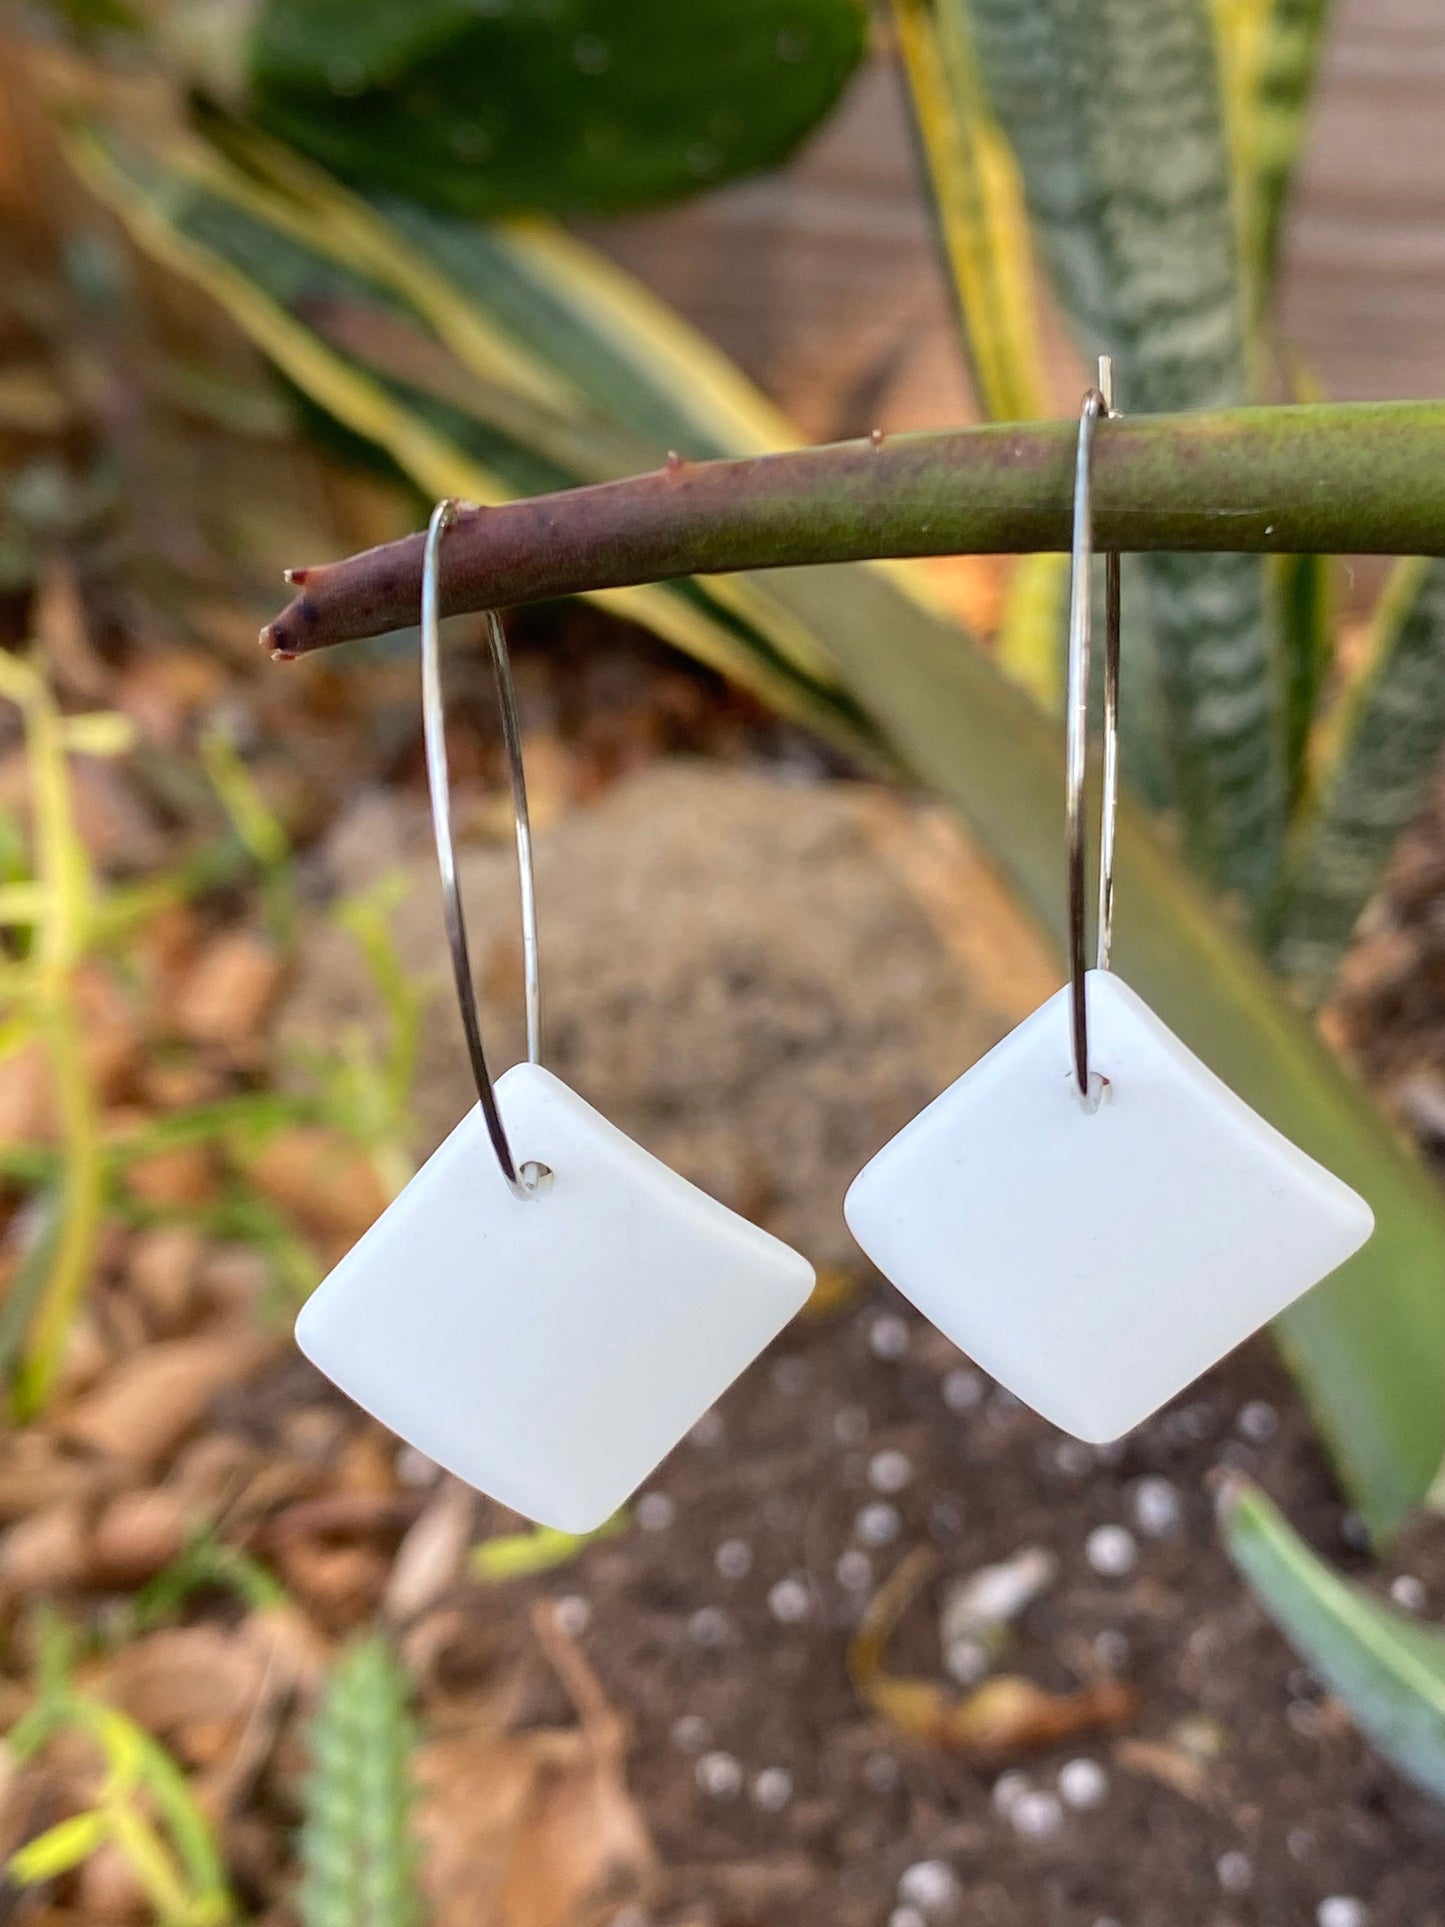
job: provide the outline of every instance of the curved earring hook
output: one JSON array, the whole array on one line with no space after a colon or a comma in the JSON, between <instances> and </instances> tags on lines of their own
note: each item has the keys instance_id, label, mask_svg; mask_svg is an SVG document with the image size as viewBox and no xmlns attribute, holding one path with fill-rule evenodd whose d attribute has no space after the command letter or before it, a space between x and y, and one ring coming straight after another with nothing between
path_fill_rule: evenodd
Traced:
<instances>
[{"instance_id":1,"label":"curved earring hook","mask_svg":"<svg viewBox=\"0 0 1445 1927\"><path fill-rule=\"evenodd\" d=\"M1083 817L1086 768L1092 622L1091 590L1093 545L1091 473L1094 432L1098 419L1114 417L1112 359L1099 357L1097 386L1088 390L1081 405L1076 456L1070 588L1066 718L1066 851L1073 1076L1083 1099L1089 1099L1085 939L1087 867ZM1104 675L1104 748L1096 968L1108 970L1111 956L1118 771L1120 629L1120 578L1118 553L1106 552L1106 625Z\"/></svg>"},{"instance_id":2,"label":"curved earring hook","mask_svg":"<svg viewBox=\"0 0 1445 1927\"><path fill-rule=\"evenodd\" d=\"M458 512L455 499L439 501L430 518L424 550L421 597L422 708L429 795L453 974L475 1086L488 1133L506 1182L518 1198L534 1197L547 1173L545 1166L530 1162L518 1168L499 1109L483 1043L457 875L456 853L451 818L449 770L445 738L445 710L440 665L439 608L440 550L443 536ZM486 622L509 768L520 882L528 1061L540 1063L541 1013L535 887L521 738L508 650L502 623L495 611L487 611Z\"/></svg>"}]
</instances>

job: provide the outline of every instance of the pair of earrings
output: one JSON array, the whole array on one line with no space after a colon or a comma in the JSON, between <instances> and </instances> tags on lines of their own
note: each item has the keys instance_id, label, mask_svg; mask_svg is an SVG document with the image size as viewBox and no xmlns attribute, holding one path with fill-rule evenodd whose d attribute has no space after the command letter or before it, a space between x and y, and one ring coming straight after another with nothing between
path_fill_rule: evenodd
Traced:
<instances>
[{"instance_id":1,"label":"pair of earrings","mask_svg":"<svg viewBox=\"0 0 1445 1927\"><path fill-rule=\"evenodd\" d=\"M1067 708L1069 983L936 1099L871 1160L849 1188L844 1215L861 1248L913 1303L984 1369L1058 1426L1094 1443L1129 1430L1343 1261L1369 1237L1374 1221L1366 1202L1246 1107L1109 968L1118 733L1119 558L1107 556L1104 782L1096 965L1086 971L1083 807L1091 634L1091 460L1095 423L1111 413L1109 365L1081 408L1075 475ZM510 767L521 890L528 1058L493 1083L483 1046L456 877L438 657L439 548L456 508L442 502L428 525L422 581L423 706L429 785L451 958L479 1103L302 1309L295 1331L301 1350L354 1400L438 1463L523 1515L577 1533L602 1524L808 1299L815 1275L804 1257L700 1191L632 1142L541 1065L535 900L520 737L504 633L495 612L486 617Z\"/></svg>"}]
</instances>

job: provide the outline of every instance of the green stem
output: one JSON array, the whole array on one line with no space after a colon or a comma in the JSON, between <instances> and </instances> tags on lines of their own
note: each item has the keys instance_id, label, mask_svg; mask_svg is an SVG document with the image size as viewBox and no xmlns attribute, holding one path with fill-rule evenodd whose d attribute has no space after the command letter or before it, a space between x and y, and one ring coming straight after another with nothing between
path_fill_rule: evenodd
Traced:
<instances>
[{"instance_id":1,"label":"green stem","mask_svg":"<svg viewBox=\"0 0 1445 1927\"><path fill-rule=\"evenodd\" d=\"M1023 553L1068 548L1075 426L1068 421L972 427L828 446L742 460L674 464L646 475L478 510L459 519L446 541L443 606L452 613L690 575L943 553ZM1100 429L1094 458L1097 545L1135 551L1445 554L1445 402L1284 406L1124 419ZM283 657L406 626L417 619L422 539L418 534L339 562L292 572L301 593L262 634L262 642Z\"/></svg>"}]
</instances>

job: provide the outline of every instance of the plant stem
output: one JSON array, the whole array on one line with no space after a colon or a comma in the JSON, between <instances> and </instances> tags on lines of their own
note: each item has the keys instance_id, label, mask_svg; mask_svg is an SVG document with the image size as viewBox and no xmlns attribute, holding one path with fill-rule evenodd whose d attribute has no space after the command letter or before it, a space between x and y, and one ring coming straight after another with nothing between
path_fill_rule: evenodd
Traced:
<instances>
[{"instance_id":1,"label":"plant stem","mask_svg":"<svg viewBox=\"0 0 1445 1927\"><path fill-rule=\"evenodd\" d=\"M474 511L459 518L447 538L442 601L445 614L690 575L943 553L1020 553L1064 550L1069 540L1075 424L1065 421L981 426L838 444L743 460L672 464L650 474ZM1095 449L1096 546L1121 550L1445 554L1445 402L1284 406L1126 419L1102 426ZM291 572L300 594L262 633L263 643L283 658L409 625L417 619L423 538L418 534L338 562Z\"/></svg>"}]
</instances>

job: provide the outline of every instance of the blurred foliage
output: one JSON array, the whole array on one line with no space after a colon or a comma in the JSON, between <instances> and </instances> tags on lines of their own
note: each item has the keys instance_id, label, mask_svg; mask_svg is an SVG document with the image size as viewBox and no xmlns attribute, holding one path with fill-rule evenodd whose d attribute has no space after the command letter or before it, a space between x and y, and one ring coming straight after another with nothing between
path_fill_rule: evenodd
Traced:
<instances>
[{"instance_id":1,"label":"blurred foliage","mask_svg":"<svg viewBox=\"0 0 1445 1927\"><path fill-rule=\"evenodd\" d=\"M286 1591L255 1557L221 1539L212 1527L206 1525L193 1532L179 1556L153 1576L135 1597L130 1620L135 1631L140 1633L173 1618L198 1591L220 1591L233 1595L249 1611L264 1611L286 1603Z\"/></svg>"},{"instance_id":2,"label":"blurred foliage","mask_svg":"<svg viewBox=\"0 0 1445 1927\"><path fill-rule=\"evenodd\" d=\"M61 1736L75 1733L98 1753L104 1769L93 1808L62 1820L15 1851L7 1863L8 1876L20 1886L40 1885L70 1872L107 1844L117 1848L161 1927L219 1927L238 1918L212 1828L174 1758L129 1716L78 1689L71 1680L72 1640L62 1622L43 1614L37 1626L39 1691L36 1702L6 1736L9 1753L21 1763Z\"/></svg>"},{"instance_id":3,"label":"blurred foliage","mask_svg":"<svg viewBox=\"0 0 1445 1927\"><path fill-rule=\"evenodd\" d=\"M528 1577L561 1568L594 1541L614 1537L628 1529L629 1517L625 1509L589 1533L575 1534L540 1526L526 1531L493 1535L472 1548L468 1562L471 1573L478 1578L493 1583Z\"/></svg>"},{"instance_id":4,"label":"blurred foliage","mask_svg":"<svg viewBox=\"0 0 1445 1927\"><path fill-rule=\"evenodd\" d=\"M363 0L264 0L247 51L249 91L257 120L358 187L396 192L458 215L603 212L672 199L779 162L833 103L864 48L866 20L860 0L583 0Z\"/></svg>"},{"instance_id":5,"label":"blurred foliage","mask_svg":"<svg viewBox=\"0 0 1445 1927\"><path fill-rule=\"evenodd\" d=\"M157 1927L223 1927L241 1917L228 1885L216 1829L173 1756L132 1717L75 1685L75 1635L48 1610L35 1620L36 1686L34 1702L6 1735L9 1760L22 1765L55 1743L77 1737L97 1754L101 1771L93 1805L53 1824L10 1854L5 1871L21 1888L40 1887L72 1873L103 1848L117 1849ZM302 1790L300 1927L419 1927L425 1916L411 1819L414 1730L407 1710L409 1689L405 1674L380 1635L357 1638L332 1664L311 1729L312 1769ZM248 1578L240 1590L245 1603L262 1611L285 1598L278 1587ZM208 1559L206 1583L220 1576Z\"/></svg>"},{"instance_id":6,"label":"blurred foliage","mask_svg":"<svg viewBox=\"0 0 1445 1927\"><path fill-rule=\"evenodd\" d=\"M104 1123L84 1026L80 974L98 965L111 970L162 913L255 870L277 944L294 943L298 919L290 842L233 746L212 729L201 750L231 832L173 870L139 883L101 884L78 829L69 760L77 756L120 756L133 747L129 720L106 712L62 716L38 662L0 652L0 696L17 705L24 719L33 829L5 844L0 923L12 940L0 966L0 1062L34 1046L43 1049L58 1122L57 1142L0 1146L0 1178L23 1189L27 1243L0 1305L0 1369L10 1378L15 1414L28 1419L44 1408L55 1388L71 1332L93 1280L100 1236L111 1216L133 1225L190 1224L214 1237L252 1245L266 1258L279 1306L294 1307L319 1283L320 1268L305 1236L251 1183L249 1168L264 1145L288 1129L318 1124L369 1158L384 1196L395 1195L413 1172L411 1100L425 988L409 981L397 957L386 914L399 886L384 878L367 896L341 901L331 914L357 943L379 996L382 1018L379 1038L358 1026L301 1065L307 1088L291 1092L245 1091L114 1126ZM200 1144L223 1151L227 1180L218 1197L192 1203L156 1203L129 1189L128 1174L151 1158Z\"/></svg>"},{"instance_id":7,"label":"blurred foliage","mask_svg":"<svg viewBox=\"0 0 1445 1927\"><path fill-rule=\"evenodd\" d=\"M424 1915L417 1877L417 1850L411 1827L413 1793L410 1759L414 1738L407 1708L409 1689L405 1675L379 1635L359 1639L333 1667L311 1735L312 1772L307 1786L301 1844L303 1871L300 1899L301 1927L419 1927Z\"/></svg>"},{"instance_id":8,"label":"blurred foliage","mask_svg":"<svg viewBox=\"0 0 1445 1927\"><path fill-rule=\"evenodd\" d=\"M129 726L118 716L62 717L38 671L25 661L0 654L0 693L20 707L24 722L33 807L35 852L33 874L6 884L0 914L19 934L18 955L4 960L6 1028L2 1045L11 1052L38 1040L47 1055L59 1121L60 1157L53 1177L44 1190L32 1255L42 1254L15 1279L5 1305L6 1337L23 1356L16 1382L16 1406L24 1416L43 1406L55 1379L73 1318L91 1279L103 1217L105 1173L98 1114L85 1054L75 978L80 964L103 934L115 942L164 895L153 885L101 908L88 854L77 830L66 760L70 752L112 754L128 744Z\"/></svg>"}]
</instances>

